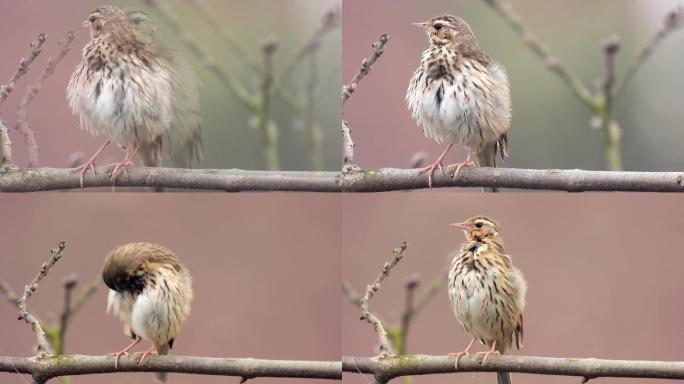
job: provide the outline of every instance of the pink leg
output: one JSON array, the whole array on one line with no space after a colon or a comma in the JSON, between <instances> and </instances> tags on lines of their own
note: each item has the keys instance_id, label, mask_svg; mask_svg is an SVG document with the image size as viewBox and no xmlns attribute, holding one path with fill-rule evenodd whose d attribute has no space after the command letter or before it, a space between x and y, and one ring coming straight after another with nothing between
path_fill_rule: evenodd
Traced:
<instances>
[{"instance_id":1,"label":"pink leg","mask_svg":"<svg viewBox=\"0 0 684 384\"><path fill-rule=\"evenodd\" d=\"M116 180L120 175L126 167L134 166L133 160L137 154L139 148L136 147L132 153L126 150L124 159L120 163L116 163L111 175L112 181L112 185L114 186Z\"/></svg>"},{"instance_id":2,"label":"pink leg","mask_svg":"<svg viewBox=\"0 0 684 384\"><path fill-rule=\"evenodd\" d=\"M148 350L143 351L134 353L134 357L136 355L142 355L139 361L138 360L138 365L142 365L146 357L150 355L158 355L158 353L155 347L151 346Z\"/></svg>"},{"instance_id":3,"label":"pink leg","mask_svg":"<svg viewBox=\"0 0 684 384\"><path fill-rule=\"evenodd\" d=\"M468 167L474 167L478 166L471 160L471 152L469 151L466 161L448 166L447 169L448 170L455 167L456 169L453 176L453 180L457 180L456 179L462 169Z\"/></svg>"},{"instance_id":4,"label":"pink leg","mask_svg":"<svg viewBox=\"0 0 684 384\"><path fill-rule=\"evenodd\" d=\"M87 162L80 166L72 170L80 172L80 185L82 189L84 185L84 175L88 169L92 169L92 170L95 175L95 170L94 163L98 156L99 157L106 147L110 144L110 140L107 140L96 152Z\"/></svg>"},{"instance_id":5,"label":"pink leg","mask_svg":"<svg viewBox=\"0 0 684 384\"><path fill-rule=\"evenodd\" d=\"M490 350L485 352L479 352L475 355L478 356L483 355L483 358L481 364L485 364L489 356L493 355L497 355L501 354L496 350L496 342L494 342Z\"/></svg>"},{"instance_id":6,"label":"pink leg","mask_svg":"<svg viewBox=\"0 0 684 384\"><path fill-rule=\"evenodd\" d=\"M470 350L475 342L475 338L473 338L468 345L466 349L462 352L455 353L451 353L447 356L456 358L455 359L455 369L458 370L458 362L461 356L465 356L469 357L470 355Z\"/></svg>"},{"instance_id":7,"label":"pink leg","mask_svg":"<svg viewBox=\"0 0 684 384\"><path fill-rule=\"evenodd\" d=\"M429 187L432 188L433 184L433 176L434 172L438 169L444 173L442 164L448 153L453 147L453 144L449 144L447 147L435 163L428 167L424 168L424 170L429 172Z\"/></svg>"},{"instance_id":8,"label":"pink leg","mask_svg":"<svg viewBox=\"0 0 684 384\"><path fill-rule=\"evenodd\" d=\"M109 353L105 356L115 356L115 369L118 369L118 363L120 356L124 355L128 355L128 352L134 347L141 342L142 339L138 336L134 341L121 351L112 353Z\"/></svg>"}]
</instances>

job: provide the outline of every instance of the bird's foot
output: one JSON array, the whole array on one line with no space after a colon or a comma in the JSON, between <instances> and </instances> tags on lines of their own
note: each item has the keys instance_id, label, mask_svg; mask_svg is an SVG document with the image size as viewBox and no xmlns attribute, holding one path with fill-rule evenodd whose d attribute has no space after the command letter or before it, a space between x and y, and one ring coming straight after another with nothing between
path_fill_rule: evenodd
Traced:
<instances>
[{"instance_id":1,"label":"bird's foot","mask_svg":"<svg viewBox=\"0 0 684 384\"><path fill-rule=\"evenodd\" d=\"M465 162L454 164L447 167L447 172L449 172L452 168L456 168L453 175L453 180L455 181L463 168L473 167L477 167L477 164L470 160L466 160Z\"/></svg>"},{"instance_id":2,"label":"bird's foot","mask_svg":"<svg viewBox=\"0 0 684 384\"><path fill-rule=\"evenodd\" d=\"M134 162L130 159L129 160L128 155L121 162L117 163L114 164L114 168L111 175L112 185L114 186L116 181L118 178L123 172L125 170L129 167L130 167L134 166Z\"/></svg>"},{"instance_id":3,"label":"bird's foot","mask_svg":"<svg viewBox=\"0 0 684 384\"><path fill-rule=\"evenodd\" d=\"M115 369L118 369L118 362L120 357L123 356L127 356L129 355L127 350L122 350L122 351L111 353L107 353L106 356L108 357L113 356L111 357L115 357Z\"/></svg>"},{"instance_id":4,"label":"bird's foot","mask_svg":"<svg viewBox=\"0 0 684 384\"><path fill-rule=\"evenodd\" d=\"M493 347L491 350L484 352L479 352L476 354L476 358L480 356L483 356L481 363L483 365L485 364L488 358L492 355L500 355L500 352L495 350Z\"/></svg>"},{"instance_id":5,"label":"bird's foot","mask_svg":"<svg viewBox=\"0 0 684 384\"><path fill-rule=\"evenodd\" d=\"M95 161L110 143L109 140L104 143L88 161L82 165L72 169L72 171L76 172L80 172L80 187L83 188L84 184L84 176L88 169L91 169L93 172L93 174L96 174L95 167Z\"/></svg>"},{"instance_id":6,"label":"bird's foot","mask_svg":"<svg viewBox=\"0 0 684 384\"><path fill-rule=\"evenodd\" d=\"M96 175L94 158L92 158L85 163L75 168L71 168L73 172L79 172L80 174L80 186L82 190L84 186L84 176L88 169L92 169L94 175L95 173Z\"/></svg>"},{"instance_id":7,"label":"bird's foot","mask_svg":"<svg viewBox=\"0 0 684 384\"><path fill-rule=\"evenodd\" d=\"M137 355L141 355L141 357L138 363L139 366L142 365L146 357L150 355L158 355L158 353L155 347L153 346L146 350L141 352L137 352L133 353L134 357Z\"/></svg>"},{"instance_id":8,"label":"bird's foot","mask_svg":"<svg viewBox=\"0 0 684 384\"><path fill-rule=\"evenodd\" d=\"M449 353L448 356L455 359L455 369L458 370L458 365L459 359L463 356L470 357L470 353L469 350L465 350L467 351L464 351L456 353Z\"/></svg>"},{"instance_id":9,"label":"bird's foot","mask_svg":"<svg viewBox=\"0 0 684 384\"><path fill-rule=\"evenodd\" d=\"M442 165L442 160L438 160L438 161L431 165L431 166L423 168L423 172L428 172L428 182L429 188L433 188L433 176L436 170L440 169L439 170L444 174L443 163Z\"/></svg>"}]
</instances>

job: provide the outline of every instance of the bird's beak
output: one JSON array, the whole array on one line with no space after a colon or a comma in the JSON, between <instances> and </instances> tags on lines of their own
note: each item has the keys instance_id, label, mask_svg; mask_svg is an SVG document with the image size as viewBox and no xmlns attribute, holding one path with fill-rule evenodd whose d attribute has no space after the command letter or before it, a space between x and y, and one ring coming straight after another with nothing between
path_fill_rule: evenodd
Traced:
<instances>
[{"instance_id":1,"label":"bird's beak","mask_svg":"<svg viewBox=\"0 0 684 384\"><path fill-rule=\"evenodd\" d=\"M82 25L82 27L86 28L90 26L90 24L89 20L84 20L81 25Z\"/></svg>"},{"instance_id":2,"label":"bird's beak","mask_svg":"<svg viewBox=\"0 0 684 384\"><path fill-rule=\"evenodd\" d=\"M424 22L420 23L412 23L412 25L416 27L425 29L426 28L428 23Z\"/></svg>"},{"instance_id":3,"label":"bird's beak","mask_svg":"<svg viewBox=\"0 0 684 384\"><path fill-rule=\"evenodd\" d=\"M450 226L464 230L467 230L465 223L451 223Z\"/></svg>"}]
</instances>

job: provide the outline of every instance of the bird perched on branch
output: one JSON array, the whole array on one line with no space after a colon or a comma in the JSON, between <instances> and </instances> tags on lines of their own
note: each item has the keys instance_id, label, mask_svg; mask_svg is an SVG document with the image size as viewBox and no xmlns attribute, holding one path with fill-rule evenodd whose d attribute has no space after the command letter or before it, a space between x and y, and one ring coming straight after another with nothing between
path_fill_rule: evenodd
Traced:
<instances>
[{"instance_id":1,"label":"bird perched on branch","mask_svg":"<svg viewBox=\"0 0 684 384\"><path fill-rule=\"evenodd\" d=\"M505 254L501 226L494 219L479 215L462 223L451 225L463 230L467 240L462 245L459 252L451 262L448 277L448 293L456 319L463 328L473 339L463 352L450 354L455 360L455 366L458 370L458 361L461 356L468 356L476 339L489 348L487 352L481 352L476 355L483 355L482 364L485 364L488 357L493 354L507 354L514 340L519 350L523 345L523 313L527 288L526 282L521 272L514 266L510 257ZM509 372L497 372L498 384L509 384L511 381Z\"/></svg>"},{"instance_id":2,"label":"bird perched on branch","mask_svg":"<svg viewBox=\"0 0 684 384\"><path fill-rule=\"evenodd\" d=\"M446 143L447 147L435 163L425 169L429 172L429 184L432 188L433 173L438 169L443 172L443 161L455 144L469 149L467 161L447 167L454 168L454 180L462 168L472 166L496 167L496 158L499 154L504 158L508 156L508 139L507 132L510 125L511 113L510 87L505 71L482 50L471 28L463 19L449 15L443 15L422 23L413 24L427 32L431 46L423 52L420 65L411 78L405 99L413 117L422 128L426 136L432 138L440 144ZM471 159L473 154L477 161L476 165Z\"/></svg>"},{"instance_id":3,"label":"bird perched on branch","mask_svg":"<svg viewBox=\"0 0 684 384\"><path fill-rule=\"evenodd\" d=\"M125 355L143 339L150 341L152 345L147 351L135 353L142 354L138 364L142 365L146 357L151 354L167 355L190 312L190 303L193 297L189 271L180 263L178 258L171 250L155 244L141 242L123 245L112 251L106 258L102 274L105 284L110 288L108 299L107 312L118 316L124 324L124 333L133 338L133 342L121 351L110 354L115 357L115 367L121 355ZM166 373L158 373L159 380L165 381Z\"/></svg>"},{"instance_id":4,"label":"bird perched on branch","mask_svg":"<svg viewBox=\"0 0 684 384\"><path fill-rule=\"evenodd\" d=\"M156 20L143 10L136 8L126 8L124 11L138 38L144 42L164 65L173 69L177 81L172 83L172 106L173 118L170 125L168 134L164 136L165 159L169 160L170 165L177 168L191 168L193 164L202 160L203 156L201 132L201 117L199 93L200 82L192 66L181 53L165 42L158 32Z\"/></svg>"},{"instance_id":5,"label":"bird perched on branch","mask_svg":"<svg viewBox=\"0 0 684 384\"><path fill-rule=\"evenodd\" d=\"M113 141L125 150L125 158L114 166L112 173L113 182L126 167L133 165L133 161L138 154L146 166L160 166L165 144L185 141L169 135L179 135L178 130L172 130L173 123L181 122L173 109L182 98L173 95L183 89L183 81L171 64L156 54L152 45L136 33L125 12L113 6L101 6L92 12L84 24L90 29L91 39L82 51L82 60L71 77L67 91L67 98L72 111L80 116L81 127L95 135L103 134L107 139L97 152L84 164L76 169L81 172L81 186L87 169L95 171L94 162L104 149ZM190 127L187 132L193 132L194 128Z\"/></svg>"}]
</instances>

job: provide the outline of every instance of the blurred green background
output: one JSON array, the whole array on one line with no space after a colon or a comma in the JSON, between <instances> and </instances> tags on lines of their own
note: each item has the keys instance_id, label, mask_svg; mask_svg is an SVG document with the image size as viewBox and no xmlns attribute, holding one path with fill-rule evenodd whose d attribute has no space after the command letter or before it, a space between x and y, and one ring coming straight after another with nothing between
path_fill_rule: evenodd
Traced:
<instances>
[{"instance_id":1,"label":"blurred green background","mask_svg":"<svg viewBox=\"0 0 684 384\"><path fill-rule=\"evenodd\" d=\"M424 152L427 161L434 161L443 148L424 136L405 107L404 97L409 80L428 44L426 35L410 25L447 12L462 17L470 23L484 50L505 67L511 82L513 102L513 121L510 133L511 157L502 166L512 168L579 168L595 170L606 169L602 133L589 127L593 115L558 78L544 67L500 16L483 1L463 0L434 0L417 2L408 0L345 0L343 4L343 79L349 80L357 70L360 60L370 54L370 45L384 31L392 36L382 57L345 107L344 114L353 129L357 148L357 161L364 167L406 167L415 153ZM680 3L673 0L599 0L590 2L562 0L509 0L511 4L527 25L564 65L593 91L602 85L605 69L601 40L615 33L622 37L622 48L617 57L617 74L622 74L638 51L661 25L666 14ZM660 46L627 86L615 105L614 116L623 129L622 150L625 170L674 171L684 169L681 145L684 140L684 109L682 103L684 92L684 78L680 72L684 64L684 31L678 30ZM449 163L465 158L465 150L459 150L450 156Z\"/></svg>"},{"instance_id":2,"label":"blurred green background","mask_svg":"<svg viewBox=\"0 0 684 384\"><path fill-rule=\"evenodd\" d=\"M202 59L188 51L179 37L155 11L139 0L99 2L82 0L52 2L0 0L0 45L5 49L0 61L0 79L8 78L16 68L20 58L27 54L29 44L42 31L47 32L48 41L43 52L27 76L18 83L15 91L0 110L0 115L9 127L13 127L17 107L26 86L35 82L49 57L56 52L57 42L70 29L76 30L77 36L72 50L45 85L35 102L30 105L28 117L41 147L39 165L64 167L76 157L89 157L105 139L93 137L78 128L78 120L69 111L64 94L68 80L80 59L80 51L89 39L88 30L81 27L81 22L99 5L107 4L142 8L156 18L163 38L183 55L195 68L202 83L201 98L205 160L195 168L214 168L269 169L264 158L263 134L255 125L255 110L240 101L216 75L207 70ZM175 15L184 30L228 73L254 98L259 98L261 84L262 44L268 36L274 36L279 46L273 57L274 83L278 83L304 45L320 27L327 12L341 7L340 0L268 0L200 1L164 0L160 2ZM340 170L340 87L341 35L338 17L331 29L323 35L316 56L316 68L312 67L311 55L305 55L295 68L282 96L272 98L270 126L277 129L280 167L286 170ZM26 151L22 135L10 128L14 144L15 160L21 167L26 165ZM198 2L208 4L211 14L219 20L221 31L210 24L197 6ZM221 32L227 33L245 53L240 55L231 50L221 38ZM113 148L100 160L100 164L121 159L123 155L118 148ZM316 76L313 97L306 98L312 74ZM311 144L314 133L319 143L315 157Z\"/></svg>"}]
</instances>

